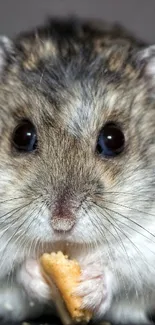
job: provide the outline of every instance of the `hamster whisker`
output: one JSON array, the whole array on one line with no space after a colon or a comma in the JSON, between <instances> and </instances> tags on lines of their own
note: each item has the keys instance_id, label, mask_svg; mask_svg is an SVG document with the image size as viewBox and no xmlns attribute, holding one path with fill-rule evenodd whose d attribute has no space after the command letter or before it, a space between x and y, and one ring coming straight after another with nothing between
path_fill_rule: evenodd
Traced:
<instances>
[{"instance_id":1,"label":"hamster whisker","mask_svg":"<svg viewBox=\"0 0 155 325\"><path fill-rule=\"evenodd\" d=\"M123 234L131 243L138 252L138 253L140 252L137 247L130 239L115 222L115 225L114 225L112 216L111 215L111 214L106 211L106 213L110 218L110 219L106 217L109 222L114 228L120 241L120 243L122 247L126 257L127 257L126 261L129 267L130 273L132 277L136 279L136 277L134 277L135 273L135 271L132 264L131 259L129 255L126 247L123 241L123 239L120 235L121 233L121 235ZM123 277L121 275L121 279L123 282L123 284L125 292L127 299L129 299L127 287L126 283ZM112 220L112 221L110 220L111 218ZM118 233L120 232L120 234ZM140 275L141 277L141 274Z\"/></svg>"},{"instance_id":2,"label":"hamster whisker","mask_svg":"<svg viewBox=\"0 0 155 325\"><path fill-rule=\"evenodd\" d=\"M5 246L3 248L4 256L5 254L5 253L9 245L16 235L19 233L26 221L25 219L21 224L20 222L20 224L15 230L12 235L5 244Z\"/></svg>"},{"instance_id":3,"label":"hamster whisker","mask_svg":"<svg viewBox=\"0 0 155 325\"><path fill-rule=\"evenodd\" d=\"M85 240L84 240L82 235L80 239L83 243L83 244L81 247L81 249L83 249L83 245L85 246L86 250L87 248L89 252L89 249L93 249L92 250L94 249L93 243L94 245L94 242L92 243L91 239L89 243L88 240L86 243ZM83 205L83 210L86 215L88 214L87 207L86 209ZM93 223L93 220L90 221Z\"/></svg>"},{"instance_id":4,"label":"hamster whisker","mask_svg":"<svg viewBox=\"0 0 155 325\"><path fill-rule=\"evenodd\" d=\"M0 239L2 238L7 231L9 229L10 225L15 229L13 234L9 239L9 243L13 238L13 237L17 235L19 232L19 231L24 224L27 220L27 215L26 217L23 221L23 222L19 224L19 221L21 217L21 215L18 216L18 217L13 220L13 224L12 225L12 221L11 219L8 225L8 227L4 227L2 223L2 229L3 227L2 235L0 232ZM30 207L33 202L34 204L34 201L30 201L29 203L24 205L23 207L23 204L20 208L14 209L8 213L6 214L9 214L9 218L10 218L17 212L22 211L20 210L27 208L25 207ZM10 216L10 214L13 210L13 212ZM16 225L18 225L18 228L16 228ZM0 250L3 250L3 246L2 248ZM4 217L4 216L5 215L1 216ZM36 209L36 204L35 207Z\"/></svg>"},{"instance_id":5,"label":"hamster whisker","mask_svg":"<svg viewBox=\"0 0 155 325\"><path fill-rule=\"evenodd\" d=\"M114 239L114 240L118 240L118 238L111 232L109 228L108 228L104 225L102 226L104 226L101 230L101 226L100 223L98 219L98 216L94 208L94 211L92 207L91 210L92 210L94 215L95 215L96 219L94 218L96 220L91 219L91 223L93 224L95 230L97 227L97 229L101 236L102 239L104 235L106 241L109 247L110 245L110 244L108 240L107 239L106 234L107 230L110 234ZM102 214L105 219L106 219L106 216L103 214ZM100 241L99 242L100 244Z\"/></svg>"},{"instance_id":6,"label":"hamster whisker","mask_svg":"<svg viewBox=\"0 0 155 325\"><path fill-rule=\"evenodd\" d=\"M7 227L4 227L4 223L3 221L1 225L2 227L2 232L0 234L0 240L6 232L11 226L15 226L14 227L18 224L19 219L20 221L21 216L22 215L20 215L13 220L13 222L10 219L15 213L20 211L27 206L31 205L29 204L26 205L21 207L17 209L15 209L11 211L9 211L6 215L10 215L7 217L9 220L8 224L7 222ZM4 215L1 217L5 217L5 215ZM1 250L2 250L2 246L0 249ZM10 212L14 211L13 212L13 213ZM11 224L13 223L13 225Z\"/></svg>"},{"instance_id":7,"label":"hamster whisker","mask_svg":"<svg viewBox=\"0 0 155 325\"><path fill-rule=\"evenodd\" d=\"M124 227L125 225L127 229L128 228L136 231L134 232L136 232L138 231L132 228L128 225L122 222L118 221L119 220L114 217L114 216L111 218L115 219L115 221L118 225L118 227L120 223L124 225ZM145 247L147 247L147 248L151 253L155 255L155 251L153 251L149 248L145 245ZM136 248L143 254L138 248L138 247ZM139 231L138 234L142 235ZM144 237L148 239L145 235ZM121 231L122 231L122 230L120 227Z\"/></svg>"},{"instance_id":8,"label":"hamster whisker","mask_svg":"<svg viewBox=\"0 0 155 325\"><path fill-rule=\"evenodd\" d=\"M96 218L91 219L91 223L93 224L95 230L96 227L98 231L100 234L102 239L103 238L104 235L104 237L108 246L108 250L110 251L110 255L108 252L108 256L111 261L111 257L113 253L112 254L111 244L108 240L106 234L106 232L109 232L112 237L113 235L113 237L117 242L118 240L118 238L111 232L109 228L107 228L104 224L104 226L101 230L101 226L98 220L98 216L95 210L96 209L91 208L91 210ZM106 217L103 213L103 215L105 218L106 220ZM100 240L98 241L99 243L100 245ZM101 239L101 244L102 242L102 241ZM93 245L94 241L92 244ZM97 246L98 248L98 245Z\"/></svg>"},{"instance_id":9,"label":"hamster whisker","mask_svg":"<svg viewBox=\"0 0 155 325\"><path fill-rule=\"evenodd\" d=\"M147 267L148 269L148 262L147 262L145 257L143 253L138 247L131 239L119 226L119 225L116 220L111 214L110 214L111 213L106 211L106 215L107 213L108 215L112 220L111 222L109 219L108 217L108 220L110 223L112 225L116 228L114 229L118 229L119 232L131 243L134 248L138 253L141 257L143 261ZM132 268L131 260L128 255L128 253L127 255L127 259L130 265L130 270L133 271L133 266ZM124 248L125 248L125 252L126 254L127 252L125 247L123 242L121 239L121 243L122 243ZM134 263L136 263L136 267L139 268L137 264L135 260L134 259ZM139 269L139 274L141 274L141 270ZM113 214L114 213L116 212L112 210ZM113 220L115 223L115 227L114 225ZM107 210L110 211L110 210L111 209ZM150 265L151 267L153 266L151 265ZM120 239L120 236L119 237Z\"/></svg>"},{"instance_id":10,"label":"hamster whisker","mask_svg":"<svg viewBox=\"0 0 155 325\"><path fill-rule=\"evenodd\" d=\"M127 241L128 239L129 241L137 252L138 252L138 254L141 258L143 261L145 265L148 270L151 268L152 268L154 272L155 269L154 266L153 266L149 263L148 265L148 260L147 262L146 258L143 253L138 247L130 238L119 226L117 222L115 220L115 224L117 224L117 228L121 233L122 235L126 237ZM133 279L137 280L137 275L140 279L141 277L141 280L144 284L144 280L142 276L141 275L141 267L140 269L139 265L138 261L137 263L135 258L131 260L131 256L130 258L129 255L127 260L130 261L130 265L132 269L131 276L133 276ZM108 212L109 217L113 220L113 216L111 216ZM135 266L137 267L133 269L133 265L137 265ZM134 274L136 275L134 278ZM136 269L136 274L135 272ZM138 270L138 274L137 272ZM134 261L134 264L133 263Z\"/></svg>"},{"instance_id":11,"label":"hamster whisker","mask_svg":"<svg viewBox=\"0 0 155 325\"><path fill-rule=\"evenodd\" d=\"M107 195L121 195L119 194L128 195L126 196L131 195L131 197L135 197L138 198L138 202L139 201L139 197L142 196L141 200L145 201L149 201L149 203L151 199L153 201L154 198L152 198L154 197L150 198L150 194L152 195L148 189L148 191L144 190L140 191L136 193L130 192L114 191L109 191L104 192L104 197ZM101 198L102 200L103 194L99 193L101 192L98 193L96 192L97 197L99 194L99 198ZM145 194L145 196L148 195L148 198L144 197Z\"/></svg>"},{"instance_id":12,"label":"hamster whisker","mask_svg":"<svg viewBox=\"0 0 155 325\"><path fill-rule=\"evenodd\" d=\"M120 231L120 228L111 221L107 216L107 215L111 218L110 212L109 214L106 210L105 213L106 211L106 216L105 216L108 221L110 224L114 229L116 233L116 238L117 236L119 240L124 252L125 252L126 257L127 255L128 262L130 266L131 271L132 271L132 267L129 256L128 255L126 248L122 240L121 236L120 236L118 231ZM121 232L122 234L122 231Z\"/></svg>"},{"instance_id":13,"label":"hamster whisker","mask_svg":"<svg viewBox=\"0 0 155 325\"><path fill-rule=\"evenodd\" d=\"M3 254L1 262L1 268L3 264L3 262L5 259L6 252L9 245L14 238L15 236L16 237L16 238L14 242L15 243L16 243L20 242L20 238L21 238L25 237L22 235L25 235L25 231L22 231L21 233L20 231L25 223L26 221L27 223L27 219L26 217L22 223L20 223L20 225L15 230L12 235L7 242L6 242L4 247L3 248ZM30 222L28 228L31 228L32 225L35 220L34 221L34 217ZM35 209L32 211L31 212L30 217L32 213L34 213L35 210L37 210L35 205ZM34 243L31 243L29 250L29 255L30 253L30 248L34 247L31 245ZM17 237L16 236L20 233L20 235L21 236ZM26 258L28 254L26 250ZM13 269L13 262L12 265L11 269ZM3 261L3 257L4 255L4 259ZM25 242L26 244L26 239ZM22 249L24 248L23 246ZM17 252L16 253L17 255Z\"/></svg>"},{"instance_id":14,"label":"hamster whisker","mask_svg":"<svg viewBox=\"0 0 155 325\"><path fill-rule=\"evenodd\" d=\"M155 241L152 240L152 237L151 239L149 238L145 235L141 233L141 232L127 224L122 221L119 220L119 224L123 224L121 225L125 226L139 234L152 242L154 242L155 244ZM117 222L118 220L118 218L115 218L113 215L113 217Z\"/></svg>"},{"instance_id":15,"label":"hamster whisker","mask_svg":"<svg viewBox=\"0 0 155 325\"><path fill-rule=\"evenodd\" d=\"M0 222L3 224L9 224L9 226L11 222L12 224L12 220L9 219L17 213L15 212L18 212L22 209L26 207L22 205L23 206L16 207L16 208L11 210L4 214L0 217ZM15 221L19 219L21 217L19 216L13 219L13 221ZM6 222L9 221L8 223Z\"/></svg>"},{"instance_id":16,"label":"hamster whisker","mask_svg":"<svg viewBox=\"0 0 155 325\"><path fill-rule=\"evenodd\" d=\"M35 207L31 210L31 214L29 215L30 221L28 225L28 227L26 227L26 231L29 231L27 230L31 229L31 227L34 221L35 223L36 219L36 215L34 216L34 214L36 210L37 212L37 216L38 214L37 206L33 206ZM17 243L20 238L21 236L22 238L23 232L21 235L21 232L19 238L17 235L18 235L18 231L19 233L18 228L15 234L17 237L16 238L14 242L15 243ZM27 217L21 225L21 226L27 221ZM33 218L31 221L31 216L33 215L34 217Z\"/></svg>"},{"instance_id":17,"label":"hamster whisker","mask_svg":"<svg viewBox=\"0 0 155 325\"><path fill-rule=\"evenodd\" d=\"M115 259L113 255L113 250L112 250L110 241L108 241L106 234L107 231L113 236L116 242L118 242L119 246L122 246L122 241L120 237L119 235L118 237L118 232L116 232L116 229L111 221L109 219L108 222L111 224L115 231L117 235L116 237L104 224L101 232L101 228L99 223L98 225L98 216L95 210L95 209L92 208L92 210L96 218L96 220L91 220L94 226L94 230L95 229L96 225L98 230L101 235L101 239L103 235L106 241L108 250L107 257L111 266L111 268L117 279L119 279L118 271L117 270L114 266L114 259ZM128 297L126 284L124 280L124 278L122 278L122 281L124 289L126 293L127 298ZM107 219L106 215L102 214L105 219L108 220ZM103 230L105 229L106 231ZM102 244L102 239L101 242ZM98 244L97 247L98 249Z\"/></svg>"},{"instance_id":18,"label":"hamster whisker","mask_svg":"<svg viewBox=\"0 0 155 325\"><path fill-rule=\"evenodd\" d=\"M12 201L20 199L25 199L23 200L31 198L32 201L32 195L31 197L29 196L19 196L17 197L11 197L11 198L6 200L0 201L0 205L1 204ZM39 195L38 197L34 197L34 199L41 197Z\"/></svg>"},{"instance_id":19,"label":"hamster whisker","mask_svg":"<svg viewBox=\"0 0 155 325\"><path fill-rule=\"evenodd\" d=\"M107 212L108 214L113 220L117 224L117 228L118 227L120 232L128 239L137 251L142 257L144 257L143 261L144 261L147 267L148 267L148 260L146 263L145 259L146 259L143 253L138 247L127 235L123 230L123 229L119 227L119 223L123 224L124 225L128 228L130 229L131 227L128 225L122 222L116 218L112 215L110 213L111 211L114 215L116 213L117 215L117 212L113 210L109 209L105 207L104 209L109 211L109 214L106 210L106 214ZM140 234L146 238L150 240L151 239L147 237L139 232L138 233ZM155 254L155 252L154 252L147 247L148 250L153 254ZM101 213L104 215L102 211L103 207L102 208L99 206L100 210L101 209ZM149 266L152 268L152 265ZM135 230L137 232L135 229L132 230Z\"/></svg>"},{"instance_id":20,"label":"hamster whisker","mask_svg":"<svg viewBox=\"0 0 155 325\"><path fill-rule=\"evenodd\" d=\"M146 232L150 235L155 238L155 235L141 225L139 223L132 219L127 216L124 215L119 212L105 206L101 205L100 205L97 203L93 201L93 205L94 204L99 207L103 209L103 208L112 212L113 212L118 215L126 219L134 224ZM131 211L133 210L137 212L143 213L144 215L145 211L143 211L133 208L122 205L121 204L110 201L105 200L107 201L106 202L119 206L121 206L125 208L130 209ZM155 217L155 215L151 214L146 212L146 213L148 216L152 216ZM147 239L150 239L148 236ZM142 236L144 235L142 234L141 234Z\"/></svg>"},{"instance_id":21,"label":"hamster whisker","mask_svg":"<svg viewBox=\"0 0 155 325\"><path fill-rule=\"evenodd\" d=\"M110 245L110 243L107 238L106 233L106 231L110 232L111 236L112 234L116 241L117 239L105 225L104 228L106 229L102 229L101 231L101 229L97 222L96 221L98 220L94 219L96 220L91 220L92 223L94 227L94 230L96 227L99 232L101 236L101 239L103 235L104 236L108 247L108 259L111 260L112 252ZM98 249L99 244L98 246L98 241L97 243L96 241L94 246L94 241L92 244L92 248L93 250L95 245L96 246L95 248L97 247ZM92 212L95 214L95 211ZM97 218L97 213L96 216ZM109 253L110 250L110 255ZM100 244L100 241L99 242Z\"/></svg>"},{"instance_id":22,"label":"hamster whisker","mask_svg":"<svg viewBox=\"0 0 155 325\"><path fill-rule=\"evenodd\" d=\"M140 228L150 235L155 238L155 234L152 233L137 222L134 220L130 218L129 217L122 214L121 213L110 208L104 207L104 209L108 210L115 213L116 214L124 218L125 219L126 219ZM151 240L148 236L147 239L150 239L152 242L152 237ZM141 235L143 236L142 232ZM152 216L151 213L150 215ZM132 208L131 209L132 211ZM142 211L141 212L142 214Z\"/></svg>"},{"instance_id":23,"label":"hamster whisker","mask_svg":"<svg viewBox=\"0 0 155 325\"><path fill-rule=\"evenodd\" d=\"M118 223L116 222L119 221L115 219L110 213L111 212L106 211L106 215L107 213L108 215L112 220L111 222L110 220L110 223L114 225L112 222L113 221L115 222L115 226L118 230L119 231L130 241L133 246L134 244L134 248L138 251L137 252L141 254L142 253L139 249L129 237L128 235L127 237L127 235L122 228L120 228ZM124 245L124 244L122 241L123 245ZM104 209L106 210L106 208ZM107 220L109 221L109 219Z\"/></svg>"},{"instance_id":24,"label":"hamster whisker","mask_svg":"<svg viewBox=\"0 0 155 325\"><path fill-rule=\"evenodd\" d=\"M0 223L1 221L3 222L4 220L5 224L8 219L10 222L10 218L17 212L21 210L19 209L22 209L28 206L32 203L36 201L37 199L41 197L41 194L40 196L35 199L35 200L31 198L31 200L28 204L24 205L21 205L15 208L0 216ZM13 219L16 220L17 220L17 218ZM20 218L19 216L18 218Z\"/></svg>"},{"instance_id":25,"label":"hamster whisker","mask_svg":"<svg viewBox=\"0 0 155 325\"><path fill-rule=\"evenodd\" d=\"M125 225L126 227L130 229L131 227L128 225L122 222L115 217L114 218L115 213L117 213L116 211L112 210L112 216L109 212L108 214L113 220L113 222L115 218L115 224L116 222L119 229L119 230L122 234L123 235L129 240L136 250L143 260L147 269L152 269L154 273L154 266L147 261L145 256L141 250L139 248L129 237L126 232L121 229L119 225L120 223ZM138 265L134 259L134 263L136 264L136 268L139 269L139 276L141 275L141 271L138 266ZM100 212L105 218L105 210L103 214L103 207L101 207L101 212ZM155 254L149 247L145 245L147 249L148 250L153 254ZM146 238L152 241L151 239L144 235L139 232L137 232ZM144 280L143 278L143 282L144 284ZM136 233L136 231L134 228L133 231L134 229ZM146 285L148 286L147 282ZM110 211L110 209L107 210Z\"/></svg>"},{"instance_id":26,"label":"hamster whisker","mask_svg":"<svg viewBox=\"0 0 155 325\"><path fill-rule=\"evenodd\" d=\"M143 214L145 213L146 215L155 217L155 214L150 214L152 213L146 212L144 209L143 211L136 208L130 207L132 206L127 206L120 203L113 202L108 200L106 200L106 202L119 206L120 206L127 209L140 213L144 213Z\"/></svg>"},{"instance_id":27,"label":"hamster whisker","mask_svg":"<svg viewBox=\"0 0 155 325\"><path fill-rule=\"evenodd\" d=\"M106 211L106 215L107 213L109 217L113 219L113 221L115 221L115 223L117 223L117 229L119 228L119 232L120 230L121 232L124 236L128 238L128 239L136 249L137 251L138 249L138 252L142 253L139 249L132 241L127 235L119 226L119 224L120 223L122 224L123 223L126 227L130 228L130 226L128 226L128 225L113 217L110 213L111 211L114 215L115 213L117 214L118 212L113 210L106 207L104 207L104 214ZM103 211L103 207L96 205L101 211L99 212L105 217L105 214L104 216L102 209ZM110 219L107 219L107 216L106 218L110 223L113 223L108 220ZM145 238L149 239L151 238L149 238L144 235L145 237ZM137 233L141 234L143 237L143 233L142 235L140 232ZM120 222L119 223L118 224L116 221ZM136 231L135 228L134 230ZM152 250L151 252L153 253ZM111 224L113 225L113 226L115 225ZM116 224L115 226L116 227Z\"/></svg>"},{"instance_id":28,"label":"hamster whisker","mask_svg":"<svg viewBox=\"0 0 155 325\"><path fill-rule=\"evenodd\" d=\"M155 270L155 268L152 264L148 263L148 261L145 256L144 254L138 247L130 238L119 226L118 222L117 221L119 220L115 220L115 222L118 226L120 232L131 242L132 246L134 246L134 249L136 249L139 255L143 261L145 265L149 272L150 269L152 269L154 273ZM143 281L144 284L144 280L141 276L141 270L137 261L137 264L135 258L134 260L134 264L136 264L136 269L139 270L138 276L140 276ZM155 251L154 253L150 248L145 245L145 246L151 253L155 255ZM115 217L111 216L112 219L115 219L113 218ZM129 225L124 224L127 226ZM146 284L148 285L147 282ZM144 249L144 246L143 247Z\"/></svg>"},{"instance_id":29,"label":"hamster whisker","mask_svg":"<svg viewBox=\"0 0 155 325\"><path fill-rule=\"evenodd\" d=\"M13 287L14 285L14 275L15 277L14 271L14 263L15 265L16 255L17 257L21 248L21 246L24 253L24 254L22 255L27 256L27 244L26 246L27 240L24 235L25 235L25 231L23 231L20 236L19 238L18 236L18 244L16 252L14 256L14 258L12 262L12 265L10 267L10 271L7 278L7 284L9 287Z\"/></svg>"},{"instance_id":30,"label":"hamster whisker","mask_svg":"<svg viewBox=\"0 0 155 325\"><path fill-rule=\"evenodd\" d=\"M36 209L36 214L34 214L33 220L30 222L27 228L27 231L30 231L32 228L33 223L36 223L36 218L37 220L38 214L39 214L46 209L46 205L45 207L44 202L42 202L42 204L39 209L38 211L37 206L33 213L35 213L35 211ZM38 255L39 249L37 246L38 240L40 240L35 238L30 245L28 252L27 251L27 256L30 256L36 254L34 255ZM36 239L36 244L34 244L35 242Z\"/></svg>"}]
</instances>

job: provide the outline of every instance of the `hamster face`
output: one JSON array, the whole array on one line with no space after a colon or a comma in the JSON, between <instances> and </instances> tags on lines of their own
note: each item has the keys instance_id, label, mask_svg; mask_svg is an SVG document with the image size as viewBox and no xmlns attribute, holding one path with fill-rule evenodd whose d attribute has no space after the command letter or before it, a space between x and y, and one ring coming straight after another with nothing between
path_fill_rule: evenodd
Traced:
<instances>
[{"instance_id":1,"label":"hamster face","mask_svg":"<svg viewBox=\"0 0 155 325\"><path fill-rule=\"evenodd\" d=\"M135 259L143 244L144 251L149 239L153 240L155 229L155 206L154 202L155 186L154 162L155 158L155 107L154 98L150 93L148 80L144 77L144 65L139 65L133 58L132 53L139 51L139 47L128 39L119 39L86 32L67 29L64 35L54 26L48 34L46 29L17 38L14 45L14 60L7 62L0 85L0 181L0 240L3 244L1 250L5 256L8 251L14 247L16 253L14 258L22 259L28 255L37 255L59 243L90 249L102 246L106 257L111 252L113 260L118 262L125 256L127 261L129 256ZM88 36L91 40L88 47Z\"/></svg>"}]
</instances>

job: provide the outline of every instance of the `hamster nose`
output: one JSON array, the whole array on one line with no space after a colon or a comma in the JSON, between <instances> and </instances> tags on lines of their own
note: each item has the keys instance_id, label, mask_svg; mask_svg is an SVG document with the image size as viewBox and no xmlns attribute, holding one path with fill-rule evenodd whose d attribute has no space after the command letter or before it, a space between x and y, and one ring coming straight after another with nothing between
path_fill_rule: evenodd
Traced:
<instances>
[{"instance_id":1,"label":"hamster nose","mask_svg":"<svg viewBox=\"0 0 155 325\"><path fill-rule=\"evenodd\" d=\"M74 213L70 210L72 210L71 207L68 206L67 202L62 202L60 201L56 206L52 214L51 222L53 230L57 231L58 232L66 232L71 230L75 224L76 220Z\"/></svg>"}]
</instances>

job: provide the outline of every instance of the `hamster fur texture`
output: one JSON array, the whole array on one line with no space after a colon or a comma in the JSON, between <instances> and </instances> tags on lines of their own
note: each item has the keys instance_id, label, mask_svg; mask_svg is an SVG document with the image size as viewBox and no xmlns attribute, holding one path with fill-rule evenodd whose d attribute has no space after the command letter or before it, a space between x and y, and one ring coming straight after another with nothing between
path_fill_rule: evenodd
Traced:
<instances>
[{"instance_id":1,"label":"hamster fur texture","mask_svg":"<svg viewBox=\"0 0 155 325\"><path fill-rule=\"evenodd\" d=\"M50 292L40 273L38 260L42 253L61 250L80 263L82 270L82 274L76 294L83 296L83 305L95 311L95 318L126 323L150 323L148 316L154 309L155 295L155 118L155 47L146 45L116 29L101 29L88 23L53 20L31 32L21 34L11 41L5 37L0 37L0 315L5 319L16 319L21 320L36 316L52 305Z\"/></svg>"}]
</instances>

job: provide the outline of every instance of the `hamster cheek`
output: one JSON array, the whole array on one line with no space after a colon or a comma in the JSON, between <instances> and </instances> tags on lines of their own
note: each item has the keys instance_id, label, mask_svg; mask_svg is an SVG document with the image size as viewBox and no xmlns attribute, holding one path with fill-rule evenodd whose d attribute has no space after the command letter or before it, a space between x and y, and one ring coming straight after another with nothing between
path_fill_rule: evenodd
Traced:
<instances>
[{"instance_id":1,"label":"hamster cheek","mask_svg":"<svg viewBox=\"0 0 155 325\"><path fill-rule=\"evenodd\" d=\"M49 287L44 280L40 271L40 267L38 262L34 259L30 259L26 261L25 262L20 269L17 274L17 279L18 283L22 284L26 291L29 296L38 300L45 302L49 300L51 300L51 291Z\"/></svg>"}]
</instances>

